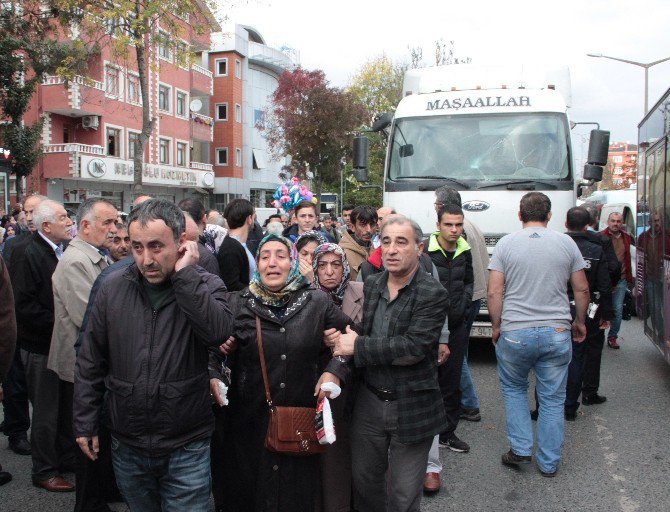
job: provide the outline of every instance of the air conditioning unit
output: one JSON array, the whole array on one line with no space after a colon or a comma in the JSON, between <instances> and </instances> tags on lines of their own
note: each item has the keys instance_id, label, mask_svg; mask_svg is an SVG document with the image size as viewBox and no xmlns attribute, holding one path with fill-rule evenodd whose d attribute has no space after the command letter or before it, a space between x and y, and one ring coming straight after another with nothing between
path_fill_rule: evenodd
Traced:
<instances>
[{"instance_id":1,"label":"air conditioning unit","mask_svg":"<svg viewBox=\"0 0 670 512\"><path fill-rule=\"evenodd\" d=\"M94 130L98 129L99 125L99 117L97 116L94 115L90 116L83 116L82 120L82 124L83 128L88 129L94 129Z\"/></svg>"}]
</instances>

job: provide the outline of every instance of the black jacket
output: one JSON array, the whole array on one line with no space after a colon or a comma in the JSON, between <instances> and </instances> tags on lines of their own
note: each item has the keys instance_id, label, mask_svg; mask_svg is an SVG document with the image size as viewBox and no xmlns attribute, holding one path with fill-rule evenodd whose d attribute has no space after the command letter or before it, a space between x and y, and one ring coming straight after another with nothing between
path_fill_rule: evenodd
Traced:
<instances>
[{"instance_id":1,"label":"black jacket","mask_svg":"<svg viewBox=\"0 0 670 512\"><path fill-rule=\"evenodd\" d=\"M428 242L424 244L424 250L430 257L438 272L440 282L449 293L448 325L450 330L454 329L466 320L471 305L474 285L474 277L471 250L464 238L460 237L455 253L446 253L439 245L436 233L433 233Z\"/></svg>"},{"instance_id":2,"label":"black jacket","mask_svg":"<svg viewBox=\"0 0 670 512\"><path fill-rule=\"evenodd\" d=\"M611 239L605 235L596 231L586 231L587 236L590 241L600 244L602 248L606 264L612 287L616 286L621 278L621 265L616 256Z\"/></svg>"},{"instance_id":3,"label":"black jacket","mask_svg":"<svg viewBox=\"0 0 670 512\"><path fill-rule=\"evenodd\" d=\"M52 247L42 237L37 231L30 235L31 240L25 247L22 258L15 261L12 282L14 292L17 323L17 345L21 348L30 352L47 355L49 351L54 322L54 302L51 278L58 262L56 255Z\"/></svg>"},{"instance_id":4,"label":"black jacket","mask_svg":"<svg viewBox=\"0 0 670 512\"><path fill-rule=\"evenodd\" d=\"M595 302L599 304L598 310L594 319L594 323L598 323L600 319L609 320L613 318L612 295L611 290L612 289L607 258L605 256L600 235L594 237L593 233L585 232L568 232L567 234L575 241L585 261L585 266L584 270L589 284L591 302ZM570 300L575 300L572 289L569 285L568 292Z\"/></svg>"},{"instance_id":5,"label":"black jacket","mask_svg":"<svg viewBox=\"0 0 670 512\"><path fill-rule=\"evenodd\" d=\"M75 369L73 417L75 437L97 435L102 394L107 391L107 405L110 431L122 442L150 456L163 456L190 442L209 437L213 429L213 419L207 369L208 357L207 347L221 345L232 332L232 316L227 306L225 286L219 278L196 266L185 267L171 276L172 287L162 306L154 312L137 267L133 265L113 271L100 285L83 338Z\"/></svg>"},{"instance_id":6,"label":"black jacket","mask_svg":"<svg viewBox=\"0 0 670 512\"><path fill-rule=\"evenodd\" d=\"M249 285L249 262L247 254L242 244L237 240L230 236L226 236L220 246L217 258L219 267L220 275L224 282L228 291L233 292L240 291Z\"/></svg>"}]
</instances>

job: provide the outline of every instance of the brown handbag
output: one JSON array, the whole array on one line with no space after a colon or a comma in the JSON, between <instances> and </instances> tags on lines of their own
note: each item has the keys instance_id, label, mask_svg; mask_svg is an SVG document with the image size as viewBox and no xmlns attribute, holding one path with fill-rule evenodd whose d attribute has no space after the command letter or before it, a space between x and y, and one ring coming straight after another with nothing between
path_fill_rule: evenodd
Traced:
<instances>
[{"instance_id":1,"label":"brown handbag","mask_svg":"<svg viewBox=\"0 0 670 512\"><path fill-rule=\"evenodd\" d=\"M256 336L267 403L269 407L269 422L264 444L265 448L270 451L292 456L304 456L317 455L326 451L326 446L319 444L316 434L315 423L316 408L306 407L275 406L272 401L269 387L261 333L260 319L256 315Z\"/></svg>"}]
</instances>

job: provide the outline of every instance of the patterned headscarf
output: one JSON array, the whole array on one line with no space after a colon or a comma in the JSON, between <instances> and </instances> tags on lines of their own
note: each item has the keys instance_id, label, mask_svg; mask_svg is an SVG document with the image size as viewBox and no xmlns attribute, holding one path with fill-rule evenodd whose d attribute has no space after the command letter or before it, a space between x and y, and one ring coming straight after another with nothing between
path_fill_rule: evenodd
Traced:
<instances>
[{"instance_id":1,"label":"patterned headscarf","mask_svg":"<svg viewBox=\"0 0 670 512\"><path fill-rule=\"evenodd\" d=\"M307 287L311 284L299 273L299 260L291 258L291 268L286 282L281 290L277 291L271 291L262 283L258 268L259 255L263 246L269 242L276 241L285 245L291 255L292 249L292 245L290 241L284 237L272 234L267 234L261 241L258 247L256 256L257 268L249 285L249 289L250 293L265 305L275 307L283 307L288 303L291 293L305 287Z\"/></svg>"},{"instance_id":2,"label":"patterned headscarf","mask_svg":"<svg viewBox=\"0 0 670 512\"><path fill-rule=\"evenodd\" d=\"M315 241L319 245L324 244L329 242L322 232L315 230L310 230L297 237L293 245L291 256L293 259L298 260L299 252L297 248L300 241L305 241L306 244L311 240Z\"/></svg>"},{"instance_id":3,"label":"patterned headscarf","mask_svg":"<svg viewBox=\"0 0 670 512\"><path fill-rule=\"evenodd\" d=\"M339 245L332 243L325 243L320 245L315 249L312 263L314 278L314 284L319 288L327 293L329 293L336 304L341 304L347 286L349 281L350 273L350 268L344 251ZM339 256L343 265L343 272L342 279L338 286L331 290L326 289L320 284L318 276L318 264L322 256L328 253L332 253Z\"/></svg>"}]
</instances>

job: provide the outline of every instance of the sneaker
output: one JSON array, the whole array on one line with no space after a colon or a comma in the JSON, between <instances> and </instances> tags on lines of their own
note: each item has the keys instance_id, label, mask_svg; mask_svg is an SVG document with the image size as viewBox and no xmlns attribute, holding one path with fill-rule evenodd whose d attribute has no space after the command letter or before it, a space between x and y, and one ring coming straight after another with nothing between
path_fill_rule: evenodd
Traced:
<instances>
[{"instance_id":1,"label":"sneaker","mask_svg":"<svg viewBox=\"0 0 670 512\"><path fill-rule=\"evenodd\" d=\"M577 415L576 411L567 411L566 409L565 414L565 420L568 421L575 421L576 419L576 415Z\"/></svg>"},{"instance_id":2,"label":"sneaker","mask_svg":"<svg viewBox=\"0 0 670 512\"><path fill-rule=\"evenodd\" d=\"M537 421L539 414L538 409L536 409L530 411L530 417L532 421Z\"/></svg>"},{"instance_id":3,"label":"sneaker","mask_svg":"<svg viewBox=\"0 0 670 512\"><path fill-rule=\"evenodd\" d=\"M477 422L481 421L481 416L479 408L465 408L461 407L460 412L460 419L473 422Z\"/></svg>"},{"instance_id":4,"label":"sneaker","mask_svg":"<svg viewBox=\"0 0 670 512\"><path fill-rule=\"evenodd\" d=\"M455 452L462 453L466 453L470 451L469 445L465 442L461 440L454 434L449 437L440 434L439 440L439 444L446 447L451 450Z\"/></svg>"},{"instance_id":5,"label":"sneaker","mask_svg":"<svg viewBox=\"0 0 670 512\"><path fill-rule=\"evenodd\" d=\"M552 472L544 471L540 469L539 470L540 474L544 477L551 478L555 477L557 473L557 469L553 470Z\"/></svg>"},{"instance_id":6,"label":"sneaker","mask_svg":"<svg viewBox=\"0 0 670 512\"><path fill-rule=\"evenodd\" d=\"M522 456L516 454L510 449L508 452L502 455L502 464L510 466L517 466L520 464L529 464L532 460L532 456Z\"/></svg>"},{"instance_id":7,"label":"sneaker","mask_svg":"<svg viewBox=\"0 0 670 512\"><path fill-rule=\"evenodd\" d=\"M607 339L607 343L610 348L615 349L620 349L620 345L617 342L617 337L613 336L609 336Z\"/></svg>"},{"instance_id":8,"label":"sneaker","mask_svg":"<svg viewBox=\"0 0 670 512\"><path fill-rule=\"evenodd\" d=\"M607 398L596 393L592 394L594 395L582 396L582 404L585 405L596 405L604 403L607 401Z\"/></svg>"}]
</instances>

